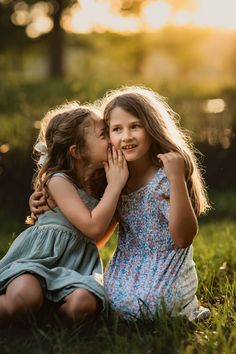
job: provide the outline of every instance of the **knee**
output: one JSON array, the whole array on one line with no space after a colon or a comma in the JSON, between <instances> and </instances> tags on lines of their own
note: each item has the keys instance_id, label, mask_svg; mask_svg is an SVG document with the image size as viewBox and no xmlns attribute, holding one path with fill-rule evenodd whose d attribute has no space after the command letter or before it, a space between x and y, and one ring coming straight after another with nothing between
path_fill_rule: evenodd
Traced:
<instances>
[{"instance_id":1,"label":"knee","mask_svg":"<svg viewBox=\"0 0 236 354\"><path fill-rule=\"evenodd\" d=\"M28 294L24 291L18 290L16 290L13 296L9 300L7 305L8 313L10 317L14 317L18 315L24 314L28 312L30 313L34 313L36 312L42 307L43 303L43 296L40 292L32 294Z\"/></svg>"},{"instance_id":2,"label":"knee","mask_svg":"<svg viewBox=\"0 0 236 354\"><path fill-rule=\"evenodd\" d=\"M73 294L75 296L73 296L69 299L66 307L65 308L64 314L73 322L82 322L88 319L90 319L94 317L98 312L98 301L96 297L87 291L85 292L80 292Z\"/></svg>"},{"instance_id":3,"label":"knee","mask_svg":"<svg viewBox=\"0 0 236 354\"><path fill-rule=\"evenodd\" d=\"M95 303L90 299L83 299L81 302L81 299L79 299L72 304L71 305L71 318L76 322L80 320L84 320L93 317L97 312L97 307Z\"/></svg>"}]
</instances>

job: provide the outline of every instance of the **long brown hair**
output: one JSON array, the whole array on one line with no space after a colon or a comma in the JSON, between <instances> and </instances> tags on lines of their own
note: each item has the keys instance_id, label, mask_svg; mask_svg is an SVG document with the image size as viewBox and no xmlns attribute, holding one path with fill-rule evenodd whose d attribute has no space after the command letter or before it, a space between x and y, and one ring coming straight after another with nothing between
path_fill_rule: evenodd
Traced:
<instances>
[{"instance_id":1,"label":"long brown hair","mask_svg":"<svg viewBox=\"0 0 236 354\"><path fill-rule=\"evenodd\" d=\"M86 129L100 119L98 112L92 105L81 105L76 102L71 102L57 107L46 114L41 123L41 128L37 142L39 141L45 145L47 152L46 159L42 166L37 165L37 171L33 179L34 188L44 188L46 192L46 197L48 197L47 184L48 181L54 173L59 172L67 175L70 180L80 188L93 188L93 182L82 178L79 180L75 173L75 161L69 151L70 145L76 145L81 157L81 172L85 165L89 165L89 161L86 156L86 143L85 139L86 135ZM98 195L102 194L97 191Z\"/></svg>"},{"instance_id":2,"label":"long brown hair","mask_svg":"<svg viewBox=\"0 0 236 354\"><path fill-rule=\"evenodd\" d=\"M202 177L200 165L195 156L196 151L189 136L178 124L178 115L170 108L165 99L150 89L142 87L131 86L133 87L124 87L120 89L108 92L101 103L105 122L109 125L109 121L112 110L116 107L119 107L140 119L145 129L152 139L150 151L150 157L155 165L160 166L160 162L158 161L157 154L173 151L180 153L184 158L186 166L186 181L190 197L195 211L197 215L205 212L209 207L204 181Z\"/></svg>"}]
</instances>

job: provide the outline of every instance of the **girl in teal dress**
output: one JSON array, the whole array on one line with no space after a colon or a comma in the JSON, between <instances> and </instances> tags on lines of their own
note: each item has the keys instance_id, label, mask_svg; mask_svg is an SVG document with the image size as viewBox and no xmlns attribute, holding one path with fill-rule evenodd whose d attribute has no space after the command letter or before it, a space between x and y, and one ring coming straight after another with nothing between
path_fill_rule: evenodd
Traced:
<instances>
[{"instance_id":1,"label":"girl in teal dress","mask_svg":"<svg viewBox=\"0 0 236 354\"><path fill-rule=\"evenodd\" d=\"M70 103L49 112L42 122L41 131L35 149L44 153L42 166L39 166L34 182L35 188L43 189L49 209L44 214L39 215L35 223L20 234L12 244L7 253L0 261L0 321L4 322L29 313L37 313L46 300L57 303L58 314L70 323L79 322L92 317L102 310L105 311L107 307L107 298L103 285L102 265L96 245L103 237L111 222L115 211L120 193L126 182L128 175L126 162L120 150L108 149L108 142L104 133L104 123L90 106L81 106L76 103ZM96 181L92 183L95 171L105 168L107 185L99 203L93 194L93 183L98 188Z\"/></svg>"}]
</instances>

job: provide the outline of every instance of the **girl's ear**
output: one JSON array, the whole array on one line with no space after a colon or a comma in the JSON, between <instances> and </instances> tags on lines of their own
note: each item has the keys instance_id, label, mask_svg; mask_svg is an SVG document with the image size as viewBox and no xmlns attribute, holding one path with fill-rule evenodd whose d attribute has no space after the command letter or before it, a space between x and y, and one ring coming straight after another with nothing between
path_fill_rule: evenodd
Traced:
<instances>
[{"instance_id":1,"label":"girl's ear","mask_svg":"<svg viewBox=\"0 0 236 354\"><path fill-rule=\"evenodd\" d=\"M69 152L71 156L77 160L81 158L79 157L81 157L77 147L76 145L71 145L69 149Z\"/></svg>"}]
</instances>

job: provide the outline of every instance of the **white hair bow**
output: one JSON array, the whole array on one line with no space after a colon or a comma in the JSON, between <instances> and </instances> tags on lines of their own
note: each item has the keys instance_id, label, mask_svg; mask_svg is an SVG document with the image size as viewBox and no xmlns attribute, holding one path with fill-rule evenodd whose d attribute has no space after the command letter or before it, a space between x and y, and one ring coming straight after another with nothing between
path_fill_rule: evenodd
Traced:
<instances>
[{"instance_id":1,"label":"white hair bow","mask_svg":"<svg viewBox=\"0 0 236 354\"><path fill-rule=\"evenodd\" d=\"M38 142L34 147L34 148L38 153L39 151L40 157L38 161L38 163L41 167L43 165L48 157L48 153L47 148L45 144L41 142Z\"/></svg>"}]
</instances>

